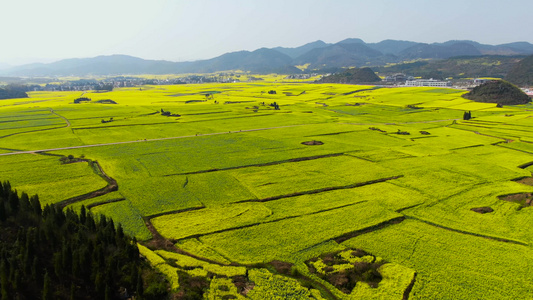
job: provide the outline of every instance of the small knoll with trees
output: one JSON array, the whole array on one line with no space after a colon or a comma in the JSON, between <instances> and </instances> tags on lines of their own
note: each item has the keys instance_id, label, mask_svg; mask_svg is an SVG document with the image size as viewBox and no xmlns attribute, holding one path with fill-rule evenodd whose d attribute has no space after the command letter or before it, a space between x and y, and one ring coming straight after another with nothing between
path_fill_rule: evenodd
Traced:
<instances>
[{"instance_id":1,"label":"small knoll with trees","mask_svg":"<svg viewBox=\"0 0 533 300\"><path fill-rule=\"evenodd\" d=\"M463 95L464 98L478 102L491 103L496 103L500 106L507 105L517 105L531 103L531 98L517 87L507 81L499 80L495 80L487 82L476 87L471 91Z\"/></svg>"},{"instance_id":2,"label":"small knoll with trees","mask_svg":"<svg viewBox=\"0 0 533 300\"><path fill-rule=\"evenodd\" d=\"M343 72L338 73L326 76L317 81L319 83L337 83L350 84L371 83L380 82L381 78L374 73L370 68L365 67L363 68L352 68L348 69Z\"/></svg>"},{"instance_id":3,"label":"small knoll with trees","mask_svg":"<svg viewBox=\"0 0 533 300\"><path fill-rule=\"evenodd\" d=\"M519 86L529 86L533 85L533 55L525 58L513 66L513 67L506 76L506 80L515 84Z\"/></svg>"}]
</instances>

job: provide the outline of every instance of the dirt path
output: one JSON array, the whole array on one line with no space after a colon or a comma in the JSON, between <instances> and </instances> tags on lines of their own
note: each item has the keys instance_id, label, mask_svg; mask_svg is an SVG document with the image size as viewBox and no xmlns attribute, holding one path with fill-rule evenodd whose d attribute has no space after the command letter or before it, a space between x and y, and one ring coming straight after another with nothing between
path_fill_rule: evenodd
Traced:
<instances>
[{"instance_id":1,"label":"dirt path","mask_svg":"<svg viewBox=\"0 0 533 300\"><path fill-rule=\"evenodd\" d=\"M81 159L80 162L86 162L94 169L96 169L95 172L96 173L107 182L106 186L100 189L81 195L77 196L55 203L58 206L63 209L68 205L78 202L97 197L107 194L114 191L118 191L118 185L115 179L112 178L105 173L97 161L94 161L86 159Z\"/></svg>"},{"instance_id":2,"label":"dirt path","mask_svg":"<svg viewBox=\"0 0 533 300\"><path fill-rule=\"evenodd\" d=\"M463 119L444 119L442 120L435 120L423 121L403 122L397 122L377 123L340 123L338 124L357 125L371 126L376 125L393 125L412 124L425 124L436 123L454 121L458 121Z\"/></svg>"},{"instance_id":3,"label":"dirt path","mask_svg":"<svg viewBox=\"0 0 533 300\"><path fill-rule=\"evenodd\" d=\"M66 128L71 127L71 124L69 120L65 117L61 115L60 115L57 113L51 108L49 108L50 112L65 120L66 124Z\"/></svg>"}]
</instances>

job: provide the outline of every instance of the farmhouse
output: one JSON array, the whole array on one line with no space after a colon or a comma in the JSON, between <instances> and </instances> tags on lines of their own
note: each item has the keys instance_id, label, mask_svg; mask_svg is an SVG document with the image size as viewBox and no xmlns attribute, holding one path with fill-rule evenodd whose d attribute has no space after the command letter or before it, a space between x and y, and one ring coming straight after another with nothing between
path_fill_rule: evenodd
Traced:
<instances>
[{"instance_id":1,"label":"farmhouse","mask_svg":"<svg viewBox=\"0 0 533 300\"><path fill-rule=\"evenodd\" d=\"M441 81L437 80L430 78L432 79L426 79L408 80L406 81L405 86L418 87L451 87L452 85L450 81Z\"/></svg>"}]
</instances>

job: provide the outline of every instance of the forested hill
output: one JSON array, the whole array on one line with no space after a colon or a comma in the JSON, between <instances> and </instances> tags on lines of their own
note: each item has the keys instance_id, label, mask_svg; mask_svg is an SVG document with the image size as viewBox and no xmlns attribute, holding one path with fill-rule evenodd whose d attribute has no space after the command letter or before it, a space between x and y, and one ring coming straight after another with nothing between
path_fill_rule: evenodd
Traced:
<instances>
[{"instance_id":1,"label":"forested hill","mask_svg":"<svg viewBox=\"0 0 533 300\"><path fill-rule=\"evenodd\" d=\"M367 83L380 82L381 78L376 75L370 68L352 68L342 72L338 73L324 77L319 80L320 83L337 83L352 84Z\"/></svg>"},{"instance_id":2,"label":"forested hill","mask_svg":"<svg viewBox=\"0 0 533 300\"><path fill-rule=\"evenodd\" d=\"M112 219L102 216L98 218L83 208L79 214L69 209L65 211L55 206L46 205L42 210L38 196L29 196L24 193L20 195L10 187L9 182L0 183L0 299L41 299L45 300L58 299L123 299L140 294L145 299L161 299L167 292L167 283L152 271L140 258L136 241L124 233L120 224L116 226Z\"/></svg>"},{"instance_id":3,"label":"forested hill","mask_svg":"<svg viewBox=\"0 0 533 300\"><path fill-rule=\"evenodd\" d=\"M521 90L512 84L502 80L495 80L480 85L476 87L470 92L463 95L464 98L478 102L495 103L499 105L513 105L526 104L531 102L531 98Z\"/></svg>"},{"instance_id":4,"label":"forested hill","mask_svg":"<svg viewBox=\"0 0 533 300\"><path fill-rule=\"evenodd\" d=\"M529 86L533 85L533 55L525 58L518 63L511 69L507 75L506 79L514 84L521 86Z\"/></svg>"}]
</instances>

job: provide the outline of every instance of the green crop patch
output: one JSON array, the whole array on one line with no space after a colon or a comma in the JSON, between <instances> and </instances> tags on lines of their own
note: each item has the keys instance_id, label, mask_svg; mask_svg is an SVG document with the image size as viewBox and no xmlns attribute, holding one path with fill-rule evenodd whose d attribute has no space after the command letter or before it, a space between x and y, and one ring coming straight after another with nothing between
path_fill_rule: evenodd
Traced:
<instances>
[{"instance_id":1,"label":"green crop patch","mask_svg":"<svg viewBox=\"0 0 533 300\"><path fill-rule=\"evenodd\" d=\"M392 262L399 262L417 271L416 281L410 299L429 299L440 298L444 295L451 299L519 299L528 294L532 286L528 279L530 275L529 263L532 259L529 247L522 246L450 231L413 220L406 220L400 224L354 238L343 243L350 247L359 247ZM509 276L513 278L512 282L508 281Z\"/></svg>"},{"instance_id":2,"label":"green crop patch","mask_svg":"<svg viewBox=\"0 0 533 300\"><path fill-rule=\"evenodd\" d=\"M366 202L340 209L302 216L297 218L284 219L277 222L265 223L254 226L201 237L200 240L233 261L244 263L252 263L265 262L277 259L284 260L299 251L342 235L376 225L380 223L400 216L399 214L385 210L377 205Z\"/></svg>"},{"instance_id":3,"label":"green crop patch","mask_svg":"<svg viewBox=\"0 0 533 300\"><path fill-rule=\"evenodd\" d=\"M120 223L126 233L136 237L140 241L148 240L153 237L147 228L142 217L137 209L128 201L124 199L124 201L113 202L97 206L90 210L94 213L104 214L109 217L112 217L114 221Z\"/></svg>"}]
</instances>

